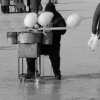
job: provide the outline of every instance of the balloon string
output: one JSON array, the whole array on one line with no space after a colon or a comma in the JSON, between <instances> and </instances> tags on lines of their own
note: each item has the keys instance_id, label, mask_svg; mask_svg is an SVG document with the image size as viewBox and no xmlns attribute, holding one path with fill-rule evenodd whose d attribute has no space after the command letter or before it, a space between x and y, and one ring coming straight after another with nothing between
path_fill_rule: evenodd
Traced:
<instances>
[{"instance_id":1,"label":"balloon string","mask_svg":"<svg viewBox=\"0 0 100 100\"><path fill-rule=\"evenodd\" d=\"M43 27L43 34L46 35L47 35L45 32L45 27Z\"/></svg>"},{"instance_id":2,"label":"balloon string","mask_svg":"<svg viewBox=\"0 0 100 100\"><path fill-rule=\"evenodd\" d=\"M47 35L45 32L45 30L43 30L43 34L46 35Z\"/></svg>"}]
</instances>

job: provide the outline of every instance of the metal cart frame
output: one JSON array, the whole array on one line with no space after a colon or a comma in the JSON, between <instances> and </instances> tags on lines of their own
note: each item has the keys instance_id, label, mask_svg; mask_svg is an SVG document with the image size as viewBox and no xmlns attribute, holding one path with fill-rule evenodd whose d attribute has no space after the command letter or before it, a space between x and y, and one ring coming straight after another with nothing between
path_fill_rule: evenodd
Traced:
<instances>
[{"instance_id":1,"label":"metal cart frame","mask_svg":"<svg viewBox=\"0 0 100 100\"><path fill-rule=\"evenodd\" d=\"M31 55L31 57L28 55L29 56L22 54L21 55L22 52L22 50L20 54L19 51L20 53L20 49L24 49L22 48L18 48L18 77L20 80L20 82L22 82L24 78L24 81L26 81L25 77L24 68L24 60L22 59L29 57L32 58L36 58L36 64L35 68L36 70L35 75L35 79L36 83L38 78L39 79L42 81L39 83L46 83L44 81L45 77L53 77L52 72L52 67L51 70L51 76L45 76L44 73L44 55L38 54L37 55L32 57ZM42 68L43 72L42 70L43 74L42 72L43 76L41 76L41 66ZM43 66L41 62L41 61L43 55ZM22 70L20 72L20 67ZM19 43L18 45L20 45ZM20 60L21 58L21 62ZM33 43L33 45L34 45L34 44ZM31 49L32 49L32 48L31 47ZM37 51L38 51L38 50L37 49ZM20 66L20 65L21 65L22 66Z\"/></svg>"}]
</instances>

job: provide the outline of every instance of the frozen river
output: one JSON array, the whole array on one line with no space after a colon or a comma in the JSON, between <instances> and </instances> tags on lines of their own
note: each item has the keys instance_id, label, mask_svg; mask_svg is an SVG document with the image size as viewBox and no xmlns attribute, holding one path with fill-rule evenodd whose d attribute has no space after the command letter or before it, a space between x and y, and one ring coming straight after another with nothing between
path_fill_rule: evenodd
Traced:
<instances>
[{"instance_id":1,"label":"frozen river","mask_svg":"<svg viewBox=\"0 0 100 100\"><path fill-rule=\"evenodd\" d=\"M7 43L7 32L10 31L15 30L16 32L16 28L19 28L24 27L23 21L25 17L26 13L14 14L15 13L9 14L4 14L0 13L0 65L0 100L100 100L100 70L100 41L98 41L98 44L94 52L90 51L87 47L87 42L89 39L91 35L91 28L93 15L97 5L99 2L99 0L59 0L60 3L56 5L57 10L62 14L65 19L71 14L76 13L80 13L83 17L83 19L81 23L75 30L73 29L68 29L65 35L62 36L61 45L61 64L62 80L60 81L49 80L45 80L45 84L41 84L37 85L32 82L28 82L21 84L18 78L18 58L17 45L9 46ZM45 71L45 75L46 75L50 74L50 62L48 58L49 57L45 57L45 65L44 63ZM43 7L45 7L45 4L46 0L42 0ZM24 62L25 66L26 68L26 62Z\"/></svg>"}]
</instances>

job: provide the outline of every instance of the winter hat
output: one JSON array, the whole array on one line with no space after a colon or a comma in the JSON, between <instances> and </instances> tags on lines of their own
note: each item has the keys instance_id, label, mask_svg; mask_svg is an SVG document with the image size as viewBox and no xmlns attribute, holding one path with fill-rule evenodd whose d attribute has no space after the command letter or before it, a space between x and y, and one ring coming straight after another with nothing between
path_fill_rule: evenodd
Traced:
<instances>
[{"instance_id":1,"label":"winter hat","mask_svg":"<svg viewBox=\"0 0 100 100\"><path fill-rule=\"evenodd\" d=\"M54 4L49 2L46 6L45 9L45 11L49 11L54 13L56 10L56 9Z\"/></svg>"}]
</instances>

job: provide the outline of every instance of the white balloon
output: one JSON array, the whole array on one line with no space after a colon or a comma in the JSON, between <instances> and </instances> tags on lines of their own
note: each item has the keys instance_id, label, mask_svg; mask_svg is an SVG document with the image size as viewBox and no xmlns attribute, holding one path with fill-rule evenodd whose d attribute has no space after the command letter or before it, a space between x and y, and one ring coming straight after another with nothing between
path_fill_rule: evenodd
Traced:
<instances>
[{"instance_id":1,"label":"white balloon","mask_svg":"<svg viewBox=\"0 0 100 100\"><path fill-rule=\"evenodd\" d=\"M71 14L71 15L67 17L66 21L67 27L69 27L74 28L78 26L82 20L82 16L79 14Z\"/></svg>"},{"instance_id":2,"label":"white balloon","mask_svg":"<svg viewBox=\"0 0 100 100\"><path fill-rule=\"evenodd\" d=\"M24 20L24 25L27 27L32 27L36 24L38 19L37 18L37 14L33 12L28 14L27 14Z\"/></svg>"},{"instance_id":3,"label":"white balloon","mask_svg":"<svg viewBox=\"0 0 100 100\"><path fill-rule=\"evenodd\" d=\"M52 12L43 12L43 13L39 15L38 20L38 22L40 25L45 27L45 26L49 25L53 17L54 16Z\"/></svg>"}]
</instances>

